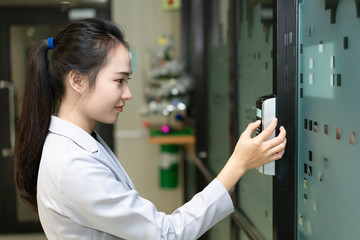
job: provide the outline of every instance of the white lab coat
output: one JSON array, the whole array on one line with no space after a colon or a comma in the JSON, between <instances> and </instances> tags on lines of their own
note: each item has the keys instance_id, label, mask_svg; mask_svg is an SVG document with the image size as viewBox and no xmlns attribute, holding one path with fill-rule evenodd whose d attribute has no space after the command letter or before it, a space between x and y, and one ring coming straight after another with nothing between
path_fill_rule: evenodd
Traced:
<instances>
[{"instance_id":1,"label":"white lab coat","mask_svg":"<svg viewBox=\"0 0 360 240\"><path fill-rule=\"evenodd\" d=\"M48 239L72 239L76 240L127 239L155 240L160 239L182 239L189 240L198 238L212 226L234 210L231 198L221 182L215 179L201 192L194 196L192 200L176 210L170 215L159 212L151 202L140 197L129 177L111 150L98 135L98 142L90 135L79 127L56 116L52 116L48 135L44 144L38 177L37 196L39 215L41 223Z\"/></svg>"}]
</instances>

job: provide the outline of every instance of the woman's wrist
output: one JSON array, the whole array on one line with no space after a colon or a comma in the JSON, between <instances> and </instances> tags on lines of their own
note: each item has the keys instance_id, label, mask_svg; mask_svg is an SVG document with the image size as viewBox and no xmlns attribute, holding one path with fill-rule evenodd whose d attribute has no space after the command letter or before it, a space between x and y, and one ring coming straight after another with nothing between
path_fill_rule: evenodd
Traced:
<instances>
[{"instance_id":1,"label":"woman's wrist","mask_svg":"<svg viewBox=\"0 0 360 240\"><path fill-rule=\"evenodd\" d=\"M224 167L218 175L217 178L224 186L227 190L229 193L232 190L241 177L245 174L246 170L246 169L241 166L239 166L238 162L239 161L232 156L231 156Z\"/></svg>"}]
</instances>

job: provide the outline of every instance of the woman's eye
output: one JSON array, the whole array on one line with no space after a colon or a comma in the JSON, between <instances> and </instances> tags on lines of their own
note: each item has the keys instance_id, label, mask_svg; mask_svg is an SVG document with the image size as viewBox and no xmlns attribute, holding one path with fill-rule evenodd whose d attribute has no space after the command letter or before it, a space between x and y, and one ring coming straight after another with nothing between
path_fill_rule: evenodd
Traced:
<instances>
[{"instance_id":1,"label":"woman's eye","mask_svg":"<svg viewBox=\"0 0 360 240\"><path fill-rule=\"evenodd\" d=\"M131 78L124 78L120 79L115 80L121 85L125 83L128 83L128 80Z\"/></svg>"},{"instance_id":2,"label":"woman's eye","mask_svg":"<svg viewBox=\"0 0 360 240\"><path fill-rule=\"evenodd\" d=\"M118 79L118 81L117 79L118 83L122 84L128 81L126 80L128 79Z\"/></svg>"}]
</instances>

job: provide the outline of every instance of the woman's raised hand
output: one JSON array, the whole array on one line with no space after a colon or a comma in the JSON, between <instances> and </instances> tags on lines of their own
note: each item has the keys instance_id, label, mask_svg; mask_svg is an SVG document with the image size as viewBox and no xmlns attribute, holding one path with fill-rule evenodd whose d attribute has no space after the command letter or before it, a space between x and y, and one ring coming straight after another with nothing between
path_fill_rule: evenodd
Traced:
<instances>
[{"instance_id":1,"label":"woman's raised hand","mask_svg":"<svg viewBox=\"0 0 360 240\"><path fill-rule=\"evenodd\" d=\"M276 128L277 124L277 120L276 118L271 121L268 127L261 132L258 136L251 138L252 134L260 124L260 121L250 123L246 129L241 135L231 156L227 163L217 177L217 179L221 181L229 192L233 188L243 174L248 170L276 160L281 159L285 151L286 141L286 131L284 127L280 127L280 132L278 136L272 139L268 139Z\"/></svg>"}]
</instances>

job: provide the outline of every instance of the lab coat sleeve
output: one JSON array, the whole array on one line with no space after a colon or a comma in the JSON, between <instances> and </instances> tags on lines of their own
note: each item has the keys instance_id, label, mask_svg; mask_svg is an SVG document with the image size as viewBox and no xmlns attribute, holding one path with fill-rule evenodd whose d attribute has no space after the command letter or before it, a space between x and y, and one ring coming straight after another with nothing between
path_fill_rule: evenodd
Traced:
<instances>
[{"instance_id":1,"label":"lab coat sleeve","mask_svg":"<svg viewBox=\"0 0 360 240\"><path fill-rule=\"evenodd\" d=\"M194 196L191 200L181 207L177 209L170 215L159 212L151 202L139 196L135 190L128 191L124 189L123 183L117 180L111 169L100 162L90 155L85 157L77 158L72 159L66 167L60 171L59 180L60 196L61 194L63 214L71 219L78 224L101 231L126 239L184 239L189 240L198 238L212 226L229 214L234 210L231 198L221 182L215 179L201 192Z\"/></svg>"}]
</instances>

